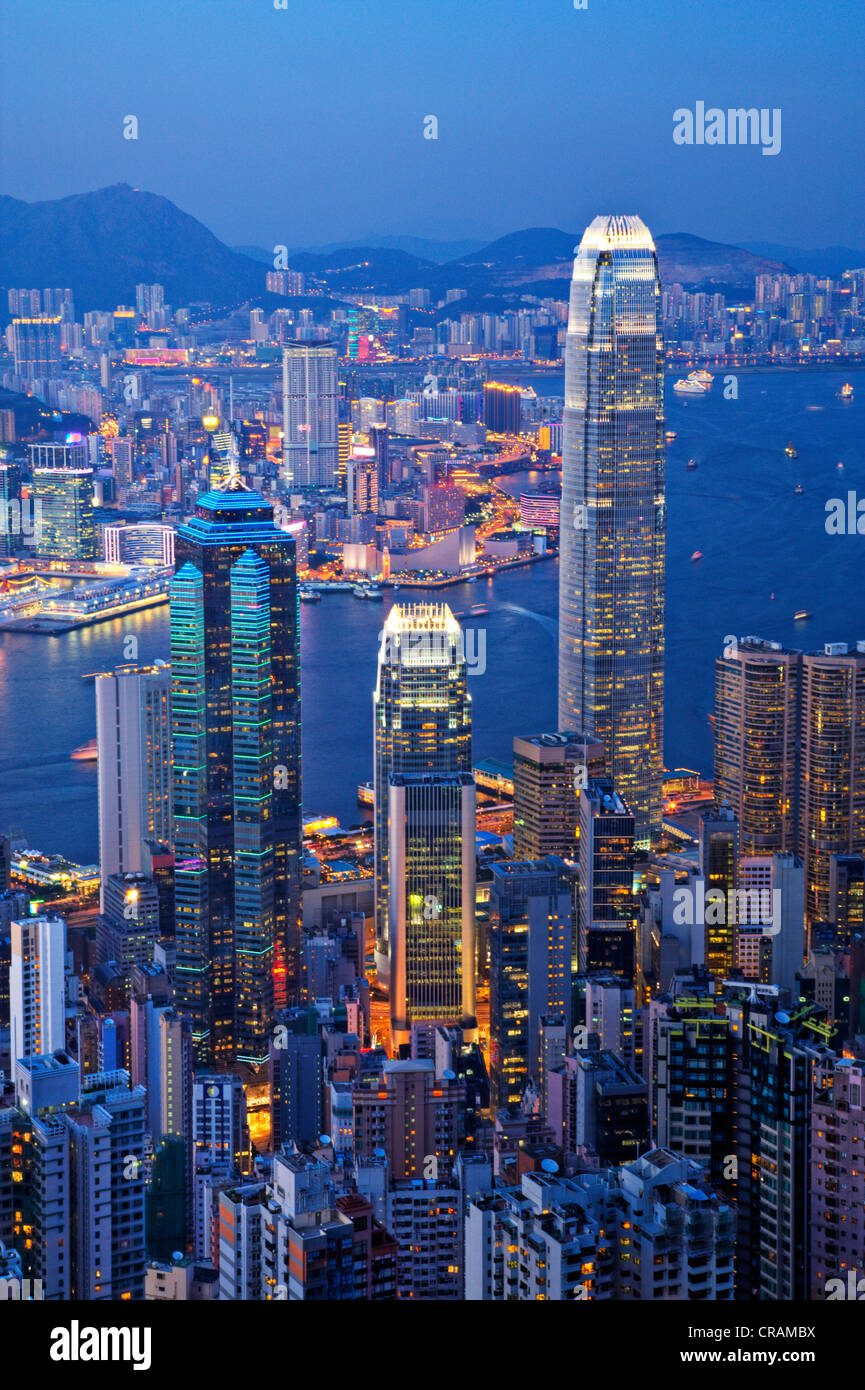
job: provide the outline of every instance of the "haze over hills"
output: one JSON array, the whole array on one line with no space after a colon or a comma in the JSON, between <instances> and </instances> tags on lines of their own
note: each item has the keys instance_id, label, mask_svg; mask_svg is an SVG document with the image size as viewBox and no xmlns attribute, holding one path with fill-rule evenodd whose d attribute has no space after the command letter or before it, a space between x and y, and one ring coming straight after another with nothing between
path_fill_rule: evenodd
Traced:
<instances>
[{"instance_id":1,"label":"haze over hills","mask_svg":"<svg viewBox=\"0 0 865 1390\"><path fill-rule=\"evenodd\" d=\"M136 283L158 281L165 286L166 301L176 306L202 300L218 305L234 305L264 297L264 267L273 263L264 247L229 248L194 218L160 195L118 185L53 201L28 204L7 196L0 197L0 283L7 286L69 285L74 291L78 312L133 302ZM290 253L289 264L320 279L330 297L366 290L395 294L417 287L428 288L434 302L449 289L464 289L467 298L441 312L455 313L481 304L495 312L527 295L567 298L573 254L580 235L553 228L531 228L513 232L479 248L463 250L447 262L403 248L410 245L442 248L448 245L409 237L373 238L373 243ZM663 281L727 293L752 289L756 273L790 271L783 259L680 232L656 237Z\"/></svg>"},{"instance_id":2,"label":"haze over hills","mask_svg":"<svg viewBox=\"0 0 865 1390\"><path fill-rule=\"evenodd\" d=\"M300 246L288 249L289 258L302 253L313 254L325 254L350 247L395 250L403 251L436 264L440 264L466 256L482 247L484 243L476 239L443 241L413 236L370 236L309 246ZM249 246L236 246L231 249L271 266L274 254L265 248L253 245Z\"/></svg>"},{"instance_id":3,"label":"haze over hills","mask_svg":"<svg viewBox=\"0 0 865 1390\"><path fill-rule=\"evenodd\" d=\"M833 246L811 250L772 243L744 243L742 248L758 255L783 259L798 273L806 273L837 278L846 270L865 266L865 250L857 250L844 246Z\"/></svg>"}]
</instances>

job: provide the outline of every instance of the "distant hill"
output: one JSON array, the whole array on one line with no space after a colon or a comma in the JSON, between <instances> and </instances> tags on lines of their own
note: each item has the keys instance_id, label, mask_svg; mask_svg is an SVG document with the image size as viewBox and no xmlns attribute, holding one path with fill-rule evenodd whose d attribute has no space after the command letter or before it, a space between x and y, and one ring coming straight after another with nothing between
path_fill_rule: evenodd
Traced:
<instances>
[{"instance_id":1,"label":"distant hill","mask_svg":"<svg viewBox=\"0 0 865 1390\"><path fill-rule=\"evenodd\" d=\"M71 286L78 312L134 303L135 285L140 282L163 283L166 301L176 306L203 299L217 305L236 303L261 294L265 287L261 265L223 245L206 227L165 198L122 184L49 202L27 203L0 195L0 283L9 286Z\"/></svg>"},{"instance_id":2,"label":"distant hill","mask_svg":"<svg viewBox=\"0 0 865 1390\"><path fill-rule=\"evenodd\" d=\"M770 243L746 243L743 248L758 255L779 259L789 264L795 272L837 278L846 270L865 267L865 251L842 246L834 246L811 250Z\"/></svg>"},{"instance_id":3,"label":"distant hill","mask_svg":"<svg viewBox=\"0 0 865 1390\"><path fill-rule=\"evenodd\" d=\"M9 286L71 286L78 311L133 303L136 283L158 281L164 285L166 300L176 307L199 300L227 308L249 300L265 303L264 267L272 265L272 253L256 245L232 249L217 239L207 228L163 197L122 184L54 201L31 204L0 196L0 283ZM462 313L468 303L483 309L493 302L519 304L523 295L566 298L579 234L541 226L514 232L479 248L473 243L456 243L458 254L443 262L437 258L445 244L407 237L378 238L367 244L288 252L290 267L315 275L330 298L366 291L397 295L413 288L428 288L435 302L450 289L464 289L468 299L446 312ZM683 233L656 237L663 282L733 293L752 288L755 274L793 269L786 260ZM439 247L437 255L421 256L407 246ZM318 298L317 307L325 310L325 299Z\"/></svg>"}]
</instances>

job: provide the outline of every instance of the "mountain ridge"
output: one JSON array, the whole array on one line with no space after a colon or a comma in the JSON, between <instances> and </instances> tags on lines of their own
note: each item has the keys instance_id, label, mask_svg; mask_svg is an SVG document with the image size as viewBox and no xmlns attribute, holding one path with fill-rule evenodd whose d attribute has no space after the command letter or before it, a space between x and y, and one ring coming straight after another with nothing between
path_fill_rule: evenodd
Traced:
<instances>
[{"instance_id":1,"label":"mountain ridge","mask_svg":"<svg viewBox=\"0 0 865 1390\"><path fill-rule=\"evenodd\" d=\"M31 204L0 194L0 283L10 287L70 285L79 312L133 303L136 283L158 281L164 285L166 302L178 306L202 300L218 307L263 300L266 248L231 248L219 240L205 225L164 197L121 183L94 191ZM397 245L347 245L289 253L290 266L316 276L333 299L344 293L400 294L412 288L428 288L434 302L451 289L462 289L473 304L488 298L519 304L524 296L567 298L573 254L581 236L558 228L531 227L508 234L444 262L420 256ZM785 262L739 247L677 231L655 238L663 282L725 292L752 289L756 273L792 271ZM409 243L411 238L388 237L373 240Z\"/></svg>"}]
</instances>

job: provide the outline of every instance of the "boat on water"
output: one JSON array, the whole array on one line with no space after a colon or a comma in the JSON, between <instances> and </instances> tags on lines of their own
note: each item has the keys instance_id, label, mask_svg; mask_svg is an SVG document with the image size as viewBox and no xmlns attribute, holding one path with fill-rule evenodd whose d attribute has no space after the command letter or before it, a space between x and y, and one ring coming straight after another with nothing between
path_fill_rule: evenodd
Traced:
<instances>
[{"instance_id":1,"label":"boat on water","mask_svg":"<svg viewBox=\"0 0 865 1390\"><path fill-rule=\"evenodd\" d=\"M677 432L672 430L668 430L665 435L667 442L673 442L677 437Z\"/></svg>"},{"instance_id":2,"label":"boat on water","mask_svg":"<svg viewBox=\"0 0 865 1390\"><path fill-rule=\"evenodd\" d=\"M692 375L685 379L680 379L674 383L673 389L677 394L690 397L702 397L708 393L709 387L697 380Z\"/></svg>"},{"instance_id":3,"label":"boat on water","mask_svg":"<svg viewBox=\"0 0 865 1390\"><path fill-rule=\"evenodd\" d=\"M836 466L839 471L843 471L845 466L843 462L839 461Z\"/></svg>"},{"instance_id":4,"label":"boat on water","mask_svg":"<svg viewBox=\"0 0 865 1390\"><path fill-rule=\"evenodd\" d=\"M696 460L692 458L688 460L686 466L688 470L692 471L696 470L698 465Z\"/></svg>"},{"instance_id":5,"label":"boat on water","mask_svg":"<svg viewBox=\"0 0 865 1390\"><path fill-rule=\"evenodd\" d=\"M372 600L374 601L383 599L383 592L381 588L374 585L360 584L354 587L352 591L355 597L366 600Z\"/></svg>"},{"instance_id":6,"label":"boat on water","mask_svg":"<svg viewBox=\"0 0 865 1390\"><path fill-rule=\"evenodd\" d=\"M804 487L801 483L796 485L793 492L797 495L803 495L805 491Z\"/></svg>"},{"instance_id":7,"label":"boat on water","mask_svg":"<svg viewBox=\"0 0 865 1390\"><path fill-rule=\"evenodd\" d=\"M698 561L702 559L703 555L701 551L697 550L692 554L691 559L693 561Z\"/></svg>"},{"instance_id":8,"label":"boat on water","mask_svg":"<svg viewBox=\"0 0 865 1390\"><path fill-rule=\"evenodd\" d=\"M793 459L798 457L797 451L790 441L785 448L784 452L787 457Z\"/></svg>"},{"instance_id":9,"label":"boat on water","mask_svg":"<svg viewBox=\"0 0 865 1390\"><path fill-rule=\"evenodd\" d=\"M359 784L357 790L357 800L360 805L374 805L374 784L370 781L366 781Z\"/></svg>"},{"instance_id":10,"label":"boat on water","mask_svg":"<svg viewBox=\"0 0 865 1390\"><path fill-rule=\"evenodd\" d=\"M800 609L795 612L794 617L794 621L804 620L809 618L813 615L808 609Z\"/></svg>"},{"instance_id":11,"label":"boat on water","mask_svg":"<svg viewBox=\"0 0 865 1390\"><path fill-rule=\"evenodd\" d=\"M854 398L854 389L850 383L844 383L838 392L836 392L836 398L845 401L852 401Z\"/></svg>"},{"instance_id":12,"label":"boat on water","mask_svg":"<svg viewBox=\"0 0 865 1390\"><path fill-rule=\"evenodd\" d=\"M70 755L72 760L81 761L96 761L98 756L97 747L97 742L94 737L86 743L73 750Z\"/></svg>"},{"instance_id":13,"label":"boat on water","mask_svg":"<svg viewBox=\"0 0 865 1390\"><path fill-rule=\"evenodd\" d=\"M306 603L321 602L321 593L315 590L306 590L300 589L300 601Z\"/></svg>"},{"instance_id":14,"label":"boat on water","mask_svg":"<svg viewBox=\"0 0 865 1390\"><path fill-rule=\"evenodd\" d=\"M690 373L688 379L692 379L698 381L706 387L711 387L714 379L713 374L703 369Z\"/></svg>"}]
</instances>

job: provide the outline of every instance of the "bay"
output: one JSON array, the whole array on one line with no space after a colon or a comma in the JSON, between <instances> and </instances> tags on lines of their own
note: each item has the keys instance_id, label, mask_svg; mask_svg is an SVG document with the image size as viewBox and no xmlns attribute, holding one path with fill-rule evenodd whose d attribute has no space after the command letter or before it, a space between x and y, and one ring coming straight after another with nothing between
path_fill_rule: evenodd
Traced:
<instances>
[{"instance_id":1,"label":"bay","mask_svg":"<svg viewBox=\"0 0 865 1390\"><path fill-rule=\"evenodd\" d=\"M811 650L829 641L865 641L865 536L826 534L826 503L830 498L865 497L865 379L854 374L855 401L839 402L834 395L848 375L844 371L739 372L737 399L725 399L721 379L706 398L682 401L667 382L667 427L677 433L667 450L668 549L665 750L667 765L711 773L713 664L727 634L755 634ZM0 633L0 828L21 830L35 847L89 863L97 860L96 764L69 760L71 751L95 736L94 686L83 674L111 668L124 659L124 640L134 634L141 662L168 656L168 609L163 607L52 638ZM356 804L356 784L372 776L372 704L379 630L392 600L389 591L382 604L361 602L349 594L325 596L321 603L301 606L304 812L336 814L345 826L367 817ZM485 669L471 677L474 758L510 759L513 735L552 729L555 723L558 563L551 560L484 580L422 595L466 615L474 605L491 610L468 622L486 633L475 650L485 649ZM562 394L562 378L528 379L540 394ZM510 478L511 490L533 485L537 474ZM397 601L420 600L421 593L401 589ZM799 451L794 461L783 454L789 440ZM800 608L814 615L802 623L793 619Z\"/></svg>"}]
</instances>

